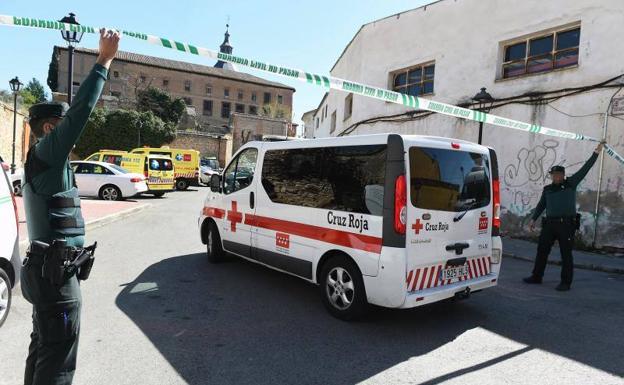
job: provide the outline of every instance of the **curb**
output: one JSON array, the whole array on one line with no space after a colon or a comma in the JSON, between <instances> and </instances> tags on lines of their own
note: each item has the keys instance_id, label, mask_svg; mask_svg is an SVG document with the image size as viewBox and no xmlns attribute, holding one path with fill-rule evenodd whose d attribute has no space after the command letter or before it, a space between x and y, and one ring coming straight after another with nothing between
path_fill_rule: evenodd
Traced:
<instances>
[{"instance_id":1,"label":"curb","mask_svg":"<svg viewBox=\"0 0 624 385\"><path fill-rule=\"evenodd\" d=\"M624 268L608 267L603 266L599 265L578 263L574 263L574 268L615 274L620 274L624 275ZM503 257L509 257L514 259L526 261L531 262L536 262L533 258L528 257L520 256L510 253L503 253ZM557 260L553 261L549 260L546 264L552 265L561 266L561 261Z\"/></svg>"},{"instance_id":2,"label":"curb","mask_svg":"<svg viewBox=\"0 0 624 385\"><path fill-rule=\"evenodd\" d=\"M127 217L131 215L149 208L154 204L149 203L145 203L132 208L128 209L112 214L89 221L85 225L85 230L92 230L98 228L116 221ZM29 239L24 239L19 242L20 253L21 255L25 254L25 250L29 243Z\"/></svg>"}]
</instances>

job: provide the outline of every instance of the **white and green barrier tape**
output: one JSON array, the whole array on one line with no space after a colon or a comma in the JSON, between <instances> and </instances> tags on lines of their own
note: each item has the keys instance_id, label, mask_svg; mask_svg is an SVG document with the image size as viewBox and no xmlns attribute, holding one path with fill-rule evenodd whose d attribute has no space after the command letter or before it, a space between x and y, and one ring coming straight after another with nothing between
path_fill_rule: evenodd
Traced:
<instances>
[{"instance_id":1,"label":"white and green barrier tape","mask_svg":"<svg viewBox=\"0 0 624 385\"><path fill-rule=\"evenodd\" d=\"M599 139L579 134L505 118L499 116L410 95L400 93L334 77L317 74L287 67L274 65L264 62L222 53L193 45L139 32L120 30L122 35L138 39L156 45L216 60L220 60L261 71L295 79L328 89L336 89L384 101L464 119L485 123L497 126L533 133L575 140L581 140L599 142ZM80 25L75 25L49 20L0 15L0 25L59 30L67 30L88 33L98 33L99 28ZM604 149L608 155L624 165L624 158L606 144Z\"/></svg>"}]
</instances>

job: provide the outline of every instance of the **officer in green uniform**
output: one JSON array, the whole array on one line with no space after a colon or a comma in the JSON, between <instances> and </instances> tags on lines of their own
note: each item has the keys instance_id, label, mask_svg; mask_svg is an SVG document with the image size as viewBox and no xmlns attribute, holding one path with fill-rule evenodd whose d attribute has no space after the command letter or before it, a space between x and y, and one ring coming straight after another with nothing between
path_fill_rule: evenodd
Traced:
<instances>
[{"instance_id":1,"label":"officer in green uniform","mask_svg":"<svg viewBox=\"0 0 624 385\"><path fill-rule=\"evenodd\" d=\"M117 51L120 36L118 32L102 29L100 33L99 54L96 63L78 91L70 108L64 103L43 103L35 105L29 110L31 130L38 139L28 153L25 171L25 184L23 192L29 238L32 242L21 275L23 296L33 305L33 328L25 372L24 385L55 384L71 384L75 372L80 324L81 296L78 280L75 274L61 275L62 279L55 284L43 272L49 264L47 251L37 241L51 244L56 240L68 250L78 250L83 247L85 231L74 176L69 164L68 156L81 134L99 98L108 75L108 69ZM65 265L51 267L61 272Z\"/></svg>"},{"instance_id":2,"label":"officer in green uniform","mask_svg":"<svg viewBox=\"0 0 624 385\"><path fill-rule=\"evenodd\" d=\"M532 215L529 227L532 232L535 228L535 222L545 209L546 215L542 220L542 227L539 239L535 265L531 276L523 279L528 284L541 284L548 257L555 240L558 240L562 259L561 283L555 289L562 292L570 290L573 277L573 262L572 251L576 229L576 188L594 164L603 147L603 143L600 143L585 164L572 176L565 178L565 168L561 166L553 166L549 172L552 179L552 184L545 186L540 199Z\"/></svg>"}]
</instances>

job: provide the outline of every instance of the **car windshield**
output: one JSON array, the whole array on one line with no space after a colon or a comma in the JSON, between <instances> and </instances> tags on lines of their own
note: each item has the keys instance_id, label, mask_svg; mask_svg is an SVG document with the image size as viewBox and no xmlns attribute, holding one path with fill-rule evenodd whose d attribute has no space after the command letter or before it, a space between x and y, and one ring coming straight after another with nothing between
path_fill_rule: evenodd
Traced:
<instances>
[{"instance_id":1,"label":"car windshield","mask_svg":"<svg viewBox=\"0 0 624 385\"><path fill-rule=\"evenodd\" d=\"M109 167L110 168L115 170L123 174L125 174L129 172L125 169L121 167L114 164L110 164Z\"/></svg>"},{"instance_id":2,"label":"car windshield","mask_svg":"<svg viewBox=\"0 0 624 385\"><path fill-rule=\"evenodd\" d=\"M217 170L219 167L218 163L216 159L202 159L201 161L201 165L207 167L208 167L214 170Z\"/></svg>"}]
</instances>

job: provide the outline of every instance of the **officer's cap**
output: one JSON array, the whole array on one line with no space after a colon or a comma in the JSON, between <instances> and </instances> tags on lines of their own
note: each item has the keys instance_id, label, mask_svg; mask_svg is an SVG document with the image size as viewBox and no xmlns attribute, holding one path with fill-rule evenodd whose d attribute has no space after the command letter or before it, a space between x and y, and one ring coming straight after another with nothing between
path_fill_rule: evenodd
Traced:
<instances>
[{"instance_id":1,"label":"officer's cap","mask_svg":"<svg viewBox=\"0 0 624 385\"><path fill-rule=\"evenodd\" d=\"M39 103L32 106L29 110L29 119L33 120L49 118L63 118L69 108L68 104L64 102L46 102L44 103Z\"/></svg>"},{"instance_id":2,"label":"officer's cap","mask_svg":"<svg viewBox=\"0 0 624 385\"><path fill-rule=\"evenodd\" d=\"M565 173L565 167L563 166L557 165L552 167L549 172L551 174L557 172Z\"/></svg>"}]
</instances>

